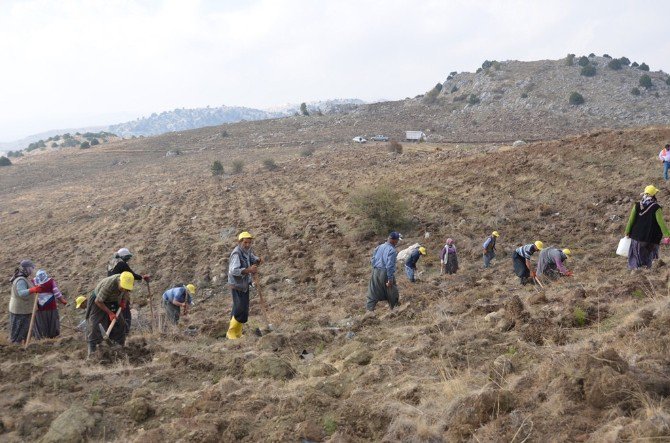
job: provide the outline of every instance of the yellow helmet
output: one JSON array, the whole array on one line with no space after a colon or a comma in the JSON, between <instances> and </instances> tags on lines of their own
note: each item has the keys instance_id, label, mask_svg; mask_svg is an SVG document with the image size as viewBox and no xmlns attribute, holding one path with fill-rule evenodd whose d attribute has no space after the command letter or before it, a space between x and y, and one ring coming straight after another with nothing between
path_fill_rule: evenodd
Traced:
<instances>
[{"instance_id":1,"label":"yellow helmet","mask_svg":"<svg viewBox=\"0 0 670 443\"><path fill-rule=\"evenodd\" d=\"M563 254L565 254L567 256L571 256L571 250L567 248L566 248L562 250Z\"/></svg>"},{"instance_id":2,"label":"yellow helmet","mask_svg":"<svg viewBox=\"0 0 670 443\"><path fill-rule=\"evenodd\" d=\"M126 290L131 291L133 290L134 282L134 277L132 273L127 271L121 273L119 279L121 288Z\"/></svg>"},{"instance_id":3,"label":"yellow helmet","mask_svg":"<svg viewBox=\"0 0 670 443\"><path fill-rule=\"evenodd\" d=\"M83 296L80 296L75 299L76 305L76 309L79 309L83 303L87 301L87 297L82 295Z\"/></svg>"},{"instance_id":4,"label":"yellow helmet","mask_svg":"<svg viewBox=\"0 0 670 443\"><path fill-rule=\"evenodd\" d=\"M538 240L534 242L534 246L535 246L537 250L542 250L543 248L543 242Z\"/></svg>"},{"instance_id":5,"label":"yellow helmet","mask_svg":"<svg viewBox=\"0 0 670 443\"><path fill-rule=\"evenodd\" d=\"M241 233L240 233L238 237L238 241L240 241L247 238L252 239L254 238L249 232L245 231Z\"/></svg>"},{"instance_id":6,"label":"yellow helmet","mask_svg":"<svg viewBox=\"0 0 670 443\"><path fill-rule=\"evenodd\" d=\"M493 236L498 237L500 236L499 232L497 231L493 231L492 234Z\"/></svg>"},{"instance_id":7,"label":"yellow helmet","mask_svg":"<svg viewBox=\"0 0 670 443\"><path fill-rule=\"evenodd\" d=\"M426 248L422 246L418 248L419 251L421 255L426 255Z\"/></svg>"},{"instance_id":8,"label":"yellow helmet","mask_svg":"<svg viewBox=\"0 0 670 443\"><path fill-rule=\"evenodd\" d=\"M186 285L186 288L190 294L194 295L196 292L196 288L193 284L190 284Z\"/></svg>"},{"instance_id":9,"label":"yellow helmet","mask_svg":"<svg viewBox=\"0 0 670 443\"><path fill-rule=\"evenodd\" d=\"M644 190L644 194L651 195L649 196L653 196L660 190L655 187L656 186L651 185L647 185Z\"/></svg>"}]
</instances>

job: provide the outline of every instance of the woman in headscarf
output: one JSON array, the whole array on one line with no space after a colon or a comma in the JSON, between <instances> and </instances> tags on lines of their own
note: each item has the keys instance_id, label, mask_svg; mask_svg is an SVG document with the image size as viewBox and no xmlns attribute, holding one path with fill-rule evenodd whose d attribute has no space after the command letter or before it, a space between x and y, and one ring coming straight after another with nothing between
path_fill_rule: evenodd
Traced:
<instances>
[{"instance_id":1,"label":"woman in headscarf","mask_svg":"<svg viewBox=\"0 0 670 443\"><path fill-rule=\"evenodd\" d=\"M448 238L445 245L441 251L440 256L441 266L442 264L441 274L455 274L459 268L458 263L457 252L454 240L450 238Z\"/></svg>"},{"instance_id":2,"label":"woman in headscarf","mask_svg":"<svg viewBox=\"0 0 670 443\"><path fill-rule=\"evenodd\" d=\"M29 279L34 270L34 265L31 260L26 259L21 261L10 280L11 285L11 295L9 305L9 319L10 341L19 344L25 341L27 337L35 298L33 286Z\"/></svg>"},{"instance_id":3,"label":"woman in headscarf","mask_svg":"<svg viewBox=\"0 0 670 443\"><path fill-rule=\"evenodd\" d=\"M628 255L628 268L632 270L642 267L651 268L653 260L658 258L659 243L666 245L670 244L670 232L666 226L663 218L662 207L657 203L656 195L659 190L652 185L645 187L640 201L635 203L631 211L624 235L632 240Z\"/></svg>"},{"instance_id":4,"label":"woman in headscarf","mask_svg":"<svg viewBox=\"0 0 670 443\"><path fill-rule=\"evenodd\" d=\"M36 316L37 338L54 338L60 335L60 322L57 301L65 305L67 301L59 289L54 279L49 277L45 270L38 270L32 283L36 284L38 300L38 309Z\"/></svg>"}]
</instances>

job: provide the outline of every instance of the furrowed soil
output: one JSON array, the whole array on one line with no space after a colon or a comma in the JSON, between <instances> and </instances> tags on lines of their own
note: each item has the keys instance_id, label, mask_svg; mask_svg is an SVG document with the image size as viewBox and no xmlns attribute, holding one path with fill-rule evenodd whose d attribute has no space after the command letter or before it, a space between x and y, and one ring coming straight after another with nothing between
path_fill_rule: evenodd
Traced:
<instances>
[{"instance_id":1,"label":"furrowed soil","mask_svg":"<svg viewBox=\"0 0 670 443\"><path fill-rule=\"evenodd\" d=\"M0 171L1 294L2 336L0 343L0 441L528 441L660 441L670 438L670 302L666 248L652 270L628 272L625 259L614 254L631 207L646 184L657 184L661 205L670 201L655 155L670 138L670 127L595 132L516 147L498 144L404 144L403 154L389 154L385 144L353 145L348 128L291 117L269 122L252 122L113 143L95 149L54 152L22 159ZM398 249L420 241L429 251L419 262L419 282L410 285L399 266L400 307L392 311L381 303L373 316L364 311L372 250L385 236L366 233L363 220L350 212L351 195L387 183L410 204L410 224ZM83 334L74 329L84 315L72 307L76 295L88 294L105 274L107 261L119 247L128 247L135 255L130 264L136 272L153 274L150 301L146 285L138 283L133 294L133 330L124 349L104 346L88 361ZM35 342L26 349L7 343L9 277L21 258L30 258L53 276L71 303L61 309L62 337ZM269 309L264 319L258 296L252 295L250 318L241 341L225 339L232 299L225 285L228 257L242 229L256 234L254 252L267 260L260 268L260 286ZM575 275L539 288L520 285L512 271L511 254L517 246L536 240L574 251L567 264ZM190 282L199 286L192 312L179 326L160 333L149 329L151 310L159 311L161 292L175 284ZM455 276L440 276L438 254L448 236L456 240L461 268ZM501 232L493 268L482 270L480 246L492 229ZM213 178L209 168L215 159L223 162L225 175ZM243 172L231 174L234 160L244 161ZM271 157L279 167L269 172L262 163ZM167 150L182 154L166 158Z\"/></svg>"}]
</instances>

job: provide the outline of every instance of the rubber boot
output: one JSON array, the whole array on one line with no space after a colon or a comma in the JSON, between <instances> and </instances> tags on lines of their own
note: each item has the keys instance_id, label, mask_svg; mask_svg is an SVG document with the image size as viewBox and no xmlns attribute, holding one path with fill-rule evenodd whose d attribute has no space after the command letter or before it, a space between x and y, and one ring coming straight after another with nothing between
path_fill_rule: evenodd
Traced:
<instances>
[{"instance_id":1,"label":"rubber boot","mask_svg":"<svg viewBox=\"0 0 670 443\"><path fill-rule=\"evenodd\" d=\"M243 324L239 322L233 317L231 317L229 328L227 332L226 337L229 339L238 339L242 337L242 330Z\"/></svg>"}]
</instances>

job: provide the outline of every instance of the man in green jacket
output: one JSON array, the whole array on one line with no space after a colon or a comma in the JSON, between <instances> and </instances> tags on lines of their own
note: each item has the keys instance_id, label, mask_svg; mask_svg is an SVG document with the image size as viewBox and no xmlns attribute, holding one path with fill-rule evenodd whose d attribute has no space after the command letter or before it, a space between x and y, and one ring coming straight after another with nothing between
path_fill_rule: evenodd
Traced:
<instances>
[{"instance_id":1,"label":"man in green jacket","mask_svg":"<svg viewBox=\"0 0 670 443\"><path fill-rule=\"evenodd\" d=\"M101 280L96 287L94 292L95 296L87 321L87 329L88 353L89 357L95 351L98 344L102 342L102 333L98 325L101 325L106 330L114 319L117 319L116 313L125 307L129 299L129 294L133 289L135 279L132 273L128 272L123 273L107 277ZM125 343L127 328L123 325L124 317L120 315L114 327L110 333L110 339L121 345Z\"/></svg>"}]
</instances>

